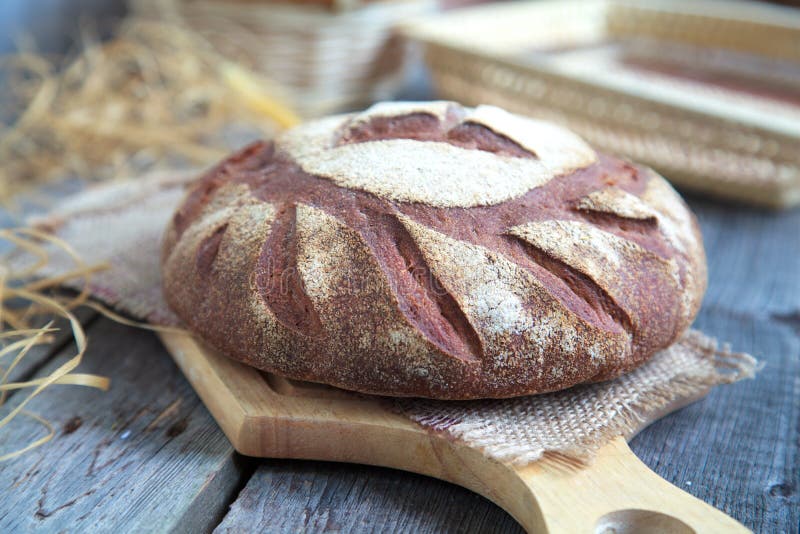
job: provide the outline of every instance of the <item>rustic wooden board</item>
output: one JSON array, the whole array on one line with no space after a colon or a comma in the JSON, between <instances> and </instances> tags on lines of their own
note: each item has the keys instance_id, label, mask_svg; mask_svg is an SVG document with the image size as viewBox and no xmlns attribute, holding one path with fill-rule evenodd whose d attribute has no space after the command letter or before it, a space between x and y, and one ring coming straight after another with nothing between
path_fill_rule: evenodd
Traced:
<instances>
[{"instance_id":1,"label":"rustic wooden board","mask_svg":"<svg viewBox=\"0 0 800 534\"><path fill-rule=\"evenodd\" d=\"M798 524L798 503L797 396L792 389L792 377L797 375L798 326L795 318L799 300L797 273L786 268L797 260L797 212L777 216L692 200L703 225L711 268L709 295L698 322L700 328L768 361L757 380L719 389L709 399L655 424L632 443L633 448L652 469L668 480L730 514L757 532L794 532ZM236 530L250 522L270 530L290 530L306 521L313 530L325 518L346 517L345 526L405 531L504 531L514 521L500 509L480 497L452 485L398 471L325 463L265 461L257 471L261 476L247 485L240 499L257 499L272 507L288 481L304 481L310 500L286 497L273 512L262 517L237 499L221 527ZM93 347L120 345L136 344L142 333L130 330L88 328ZM44 399L84 398L88 393L72 388L53 390ZM203 505L223 511L230 495L222 492ZM397 491L379 492L388 481L397 481ZM286 476L262 476L277 469ZM6 510L6 498L0 498L0 510ZM5 465L0 470L0 482L5 478ZM152 349L166 358L160 346ZM131 484L140 479L132 473ZM158 453L173 454L168 448ZM431 497L414 499L417 494ZM46 447L59 447L55 441Z\"/></svg>"},{"instance_id":2,"label":"rustic wooden board","mask_svg":"<svg viewBox=\"0 0 800 534\"><path fill-rule=\"evenodd\" d=\"M90 348L79 370L112 377L112 387L109 392L71 387L49 389L29 404L30 410L53 422L59 432L52 442L0 466L0 532L55 531L181 531L192 532L210 530L219 520L248 471L234 453L233 448L152 334L133 330L101 318L89 331ZM8 451L28 442L31 434L21 431L0 433L0 447ZM73 354L73 347L67 347L37 374L46 373Z\"/></svg>"},{"instance_id":3,"label":"rustic wooden board","mask_svg":"<svg viewBox=\"0 0 800 534\"><path fill-rule=\"evenodd\" d=\"M727 512L757 532L794 532L798 523L798 475L797 426L789 423L798 420L797 396L791 388L791 377L796 376L798 332L791 310L799 303L797 274L784 267L797 259L797 211L776 216L755 211L691 200L703 224L712 272L708 297L698 325L713 335L732 341L736 349L750 351L769 363L757 380L719 389L707 400L653 425L632 443L633 448L652 469L671 482ZM404 472L331 463L266 461L256 471L262 476L249 482L220 527L236 531L249 523L271 530L290 530L306 522L313 531L326 518L347 517L342 524L363 530L436 531L502 531L515 522L505 512L482 498L455 486ZM119 345L139 344L142 332L90 327L89 334L94 351ZM303 481L310 499L285 497L270 515L242 503L259 502L271 507L280 499L286 483ZM87 393L72 387L49 391L47 398L56 405L71 397L86 398ZM223 511L234 494L221 493L204 505ZM730 287L749 283L741 299ZM154 357L168 358L161 348L153 345ZM397 490L380 492L391 481L396 481ZM770 398L767 411L756 408ZM6 498L0 497L0 510L6 510ZM0 468L0 484L4 477L5 465ZM174 454L166 447L157 454ZM131 474L131 484L138 483L138 476ZM61 447L54 442L45 447ZM415 495L431 496L418 500Z\"/></svg>"},{"instance_id":4,"label":"rustic wooden board","mask_svg":"<svg viewBox=\"0 0 800 534\"><path fill-rule=\"evenodd\" d=\"M245 455L275 458L328 460L386 466L429 475L464 486L502 506L529 532L551 533L664 528L694 534L717 532L748 532L741 524L658 477L632 453L622 435L603 446L589 464L583 465L562 456L544 456L541 460L521 467L489 458L479 450L441 434L428 432L389 408L384 400L319 385L292 381L264 373L219 354L185 333L160 333L166 347L236 449ZM687 404L687 398L663 410L662 415Z\"/></svg>"}]
</instances>

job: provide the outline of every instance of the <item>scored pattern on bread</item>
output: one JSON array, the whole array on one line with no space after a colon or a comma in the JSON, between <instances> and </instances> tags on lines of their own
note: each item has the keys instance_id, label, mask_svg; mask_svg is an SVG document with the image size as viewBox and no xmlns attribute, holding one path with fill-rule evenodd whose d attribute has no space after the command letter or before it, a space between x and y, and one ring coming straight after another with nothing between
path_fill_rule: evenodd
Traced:
<instances>
[{"instance_id":1,"label":"scored pattern on bread","mask_svg":"<svg viewBox=\"0 0 800 534\"><path fill-rule=\"evenodd\" d=\"M593 151L575 136L555 126L516 117L494 108L467 109L450 102L381 104L365 112L315 121L288 132L273 143L257 143L233 155L199 179L191 188L166 233L163 260L166 300L194 332L221 352L259 368L293 378L326 383L367 393L452 399L503 397L552 391L580 383L612 378L638 365L680 336L695 316L705 287L705 260L697 226L682 200L657 173Z\"/></svg>"},{"instance_id":2,"label":"scored pattern on bread","mask_svg":"<svg viewBox=\"0 0 800 534\"><path fill-rule=\"evenodd\" d=\"M658 218L658 213L635 195L626 192L616 187L609 187L589 194L579 200L576 205L578 209L617 216L624 219L629 219L656 222Z\"/></svg>"},{"instance_id":3,"label":"scored pattern on bread","mask_svg":"<svg viewBox=\"0 0 800 534\"><path fill-rule=\"evenodd\" d=\"M596 304L599 311L606 313L634 336L634 343L649 345L648 341L639 338L648 334L644 324L652 298L672 308L677 308L680 288L679 269L675 259L665 259L633 242L619 237L584 222L574 221L543 221L529 223L509 229L509 233L522 239L551 258L583 275L583 279L591 280L599 290L588 294L587 302ZM628 267L636 265L636 270L632 271Z\"/></svg>"},{"instance_id":4,"label":"scored pattern on bread","mask_svg":"<svg viewBox=\"0 0 800 534\"><path fill-rule=\"evenodd\" d=\"M283 134L278 141L284 151L308 174L328 178L343 187L363 190L384 198L404 202L418 202L439 207L465 207L493 205L515 198L563 173L590 165L597 159L596 153L578 137L570 132L552 124L519 117L490 106L483 106L470 110L451 104L444 107L437 102L428 113L423 106L416 106L412 113L390 114L391 105L385 104L374 113L369 110L352 118L334 117L310 123ZM364 140L364 132L372 136Z\"/></svg>"}]
</instances>

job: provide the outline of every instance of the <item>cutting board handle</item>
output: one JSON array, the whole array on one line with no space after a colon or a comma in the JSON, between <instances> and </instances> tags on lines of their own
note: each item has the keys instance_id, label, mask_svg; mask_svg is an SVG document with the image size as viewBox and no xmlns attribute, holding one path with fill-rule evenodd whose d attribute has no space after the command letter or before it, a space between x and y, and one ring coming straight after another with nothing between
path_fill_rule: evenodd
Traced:
<instances>
[{"instance_id":1,"label":"cutting board handle","mask_svg":"<svg viewBox=\"0 0 800 534\"><path fill-rule=\"evenodd\" d=\"M750 532L747 528L723 513L662 479L635 456L621 436L603 447L589 466L571 465L568 459L550 458L513 470L528 490L525 501L509 502L501 504L518 519L528 532L556 534L567 533L668 533L672 534L741 533Z\"/></svg>"}]
</instances>

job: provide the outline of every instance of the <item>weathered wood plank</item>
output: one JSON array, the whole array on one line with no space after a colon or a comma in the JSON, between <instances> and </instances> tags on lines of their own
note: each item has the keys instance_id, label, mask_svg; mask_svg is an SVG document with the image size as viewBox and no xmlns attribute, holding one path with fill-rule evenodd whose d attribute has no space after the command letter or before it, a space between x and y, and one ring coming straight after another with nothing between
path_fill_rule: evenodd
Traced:
<instances>
[{"instance_id":1,"label":"weathered wood plank","mask_svg":"<svg viewBox=\"0 0 800 534\"><path fill-rule=\"evenodd\" d=\"M698 217L703 234L709 266L709 286L704 302L705 309L718 308L745 312L751 315L767 319L774 315L783 316L800 312L800 208L790 212L776 213L761 211L751 208L723 204L692 198L689 203Z\"/></svg>"},{"instance_id":2,"label":"weathered wood plank","mask_svg":"<svg viewBox=\"0 0 800 534\"><path fill-rule=\"evenodd\" d=\"M111 377L113 386L108 393L75 387L54 387L30 403L29 408L54 423L58 431L56 438L48 444L0 466L0 532L73 530L77 531L204 531L215 525L241 481L244 471L229 443L153 334L130 329L101 318L89 331L90 345L81 370ZM0 449L12 450L28 442L32 435L19 432L0 435ZM41 372L47 373L73 353L72 347L52 360Z\"/></svg>"},{"instance_id":3,"label":"weathered wood plank","mask_svg":"<svg viewBox=\"0 0 800 534\"><path fill-rule=\"evenodd\" d=\"M665 479L729 514L756 532L796 532L800 518L800 497L797 490L800 477L800 454L798 450L800 414L800 397L797 390L800 373L800 338L789 326L736 314L716 311L701 313L696 325L707 333L729 341L738 350L748 351L764 362L765 366L755 379L715 389L705 400L658 421L632 441L632 449L647 464Z\"/></svg>"},{"instance_id":4,"label":"weathered wood plank","mask_svg":"<svg viewBox=\"0 0 800 534\"><path fill-rule=\"evenodd\" d=\"M417 533L472 532L524 532L509 515L486 499L463 488L434 479L410 473L376 467L306 461L263 461L215 532L220 533L259 532L400 532Z\"/></svg>"}]
</instances>

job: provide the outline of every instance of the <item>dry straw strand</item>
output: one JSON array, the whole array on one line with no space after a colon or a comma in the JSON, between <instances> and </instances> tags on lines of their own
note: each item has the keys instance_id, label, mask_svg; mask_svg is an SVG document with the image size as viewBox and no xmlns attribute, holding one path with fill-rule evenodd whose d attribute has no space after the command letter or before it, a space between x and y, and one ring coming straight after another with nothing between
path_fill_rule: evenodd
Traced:
<instances>
[{"instance_id":1,"label":"dry straw strand","mask_svg":"<svg viewBox=\"0 0 800 534\"><path fill-rule=\"evenodd\" d=\"M48 433L17 450L0 455L0 461L12 459L49 441L54 435L53 426L42 417L24 410L25 406L48 387L54 384L80 385L107 390L110 384L107 378L89 374L71 372L80 364L87 347L85 332L71 309L85 301L88 294L84 291L63 303L55 297L42 292L63 282L64 276L42 278L34 282L28 282L47 261L48 255L43 242L62 248L78 265L69 274L74 278L83 278L86 287L92 272L97 271L97 266L86 266L67 244L57 238L33 229L0 230L0 237L36 259L35 264L15 272L0 265L0 340L18 339L7 343L0 348L0 361L13 354L12 362L3 369L0 381L0 409L4 408L8 392L33 388L28 394L0 419L0 429L8 426L18 415L24 415L44 426ZM11 373L34 346L52 342L55 330L52 319L39 329L31 324L33 320L46 314L52 317L61 317L67 319L78 352L45 377L8 383Z\"/></svg>"},{"instance_id":2,"label":"dry straw strand","mask_svg":"<svg viewBox=\"0 0 800 534\"><path fill-rule=\"evenodd\" d=\"M0 73L9 81L0 116L7 124L0 124L0 200L8 201L12 195L35 185L72 176L95 180L135 175L153 169L212 164L230 151L232 141L225 129L243 127L254 136L272 137L277 129L295 124L300 119L287 105L275 85L253 72L222 58L199 35L179 26L132 18L122 24L115 38L105 43L88 42L77 57L60 70L50 58L30 52L0 58Z\"/></svg>"}]
</instances>

